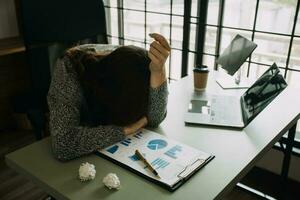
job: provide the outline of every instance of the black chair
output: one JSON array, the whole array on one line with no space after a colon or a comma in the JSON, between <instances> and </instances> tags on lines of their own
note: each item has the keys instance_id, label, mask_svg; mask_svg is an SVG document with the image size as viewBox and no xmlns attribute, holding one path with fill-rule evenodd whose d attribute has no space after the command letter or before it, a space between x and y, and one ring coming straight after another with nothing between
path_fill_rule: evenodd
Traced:
<instances>
[{"instance_id":1,"label":"black chair","mask_svg":"<svg viewBox=\"0 0 300 200\"><path fill-rule=\"evenodd\" d=\"M47 103L46 98L50 84L51 74L51 70L57 58L68 48L77 44L90 43L99 43L108 44L107 38L105 14L104 3L100 0L91 0L87 1L77 0L21 0L20 5L20 22L28 60L31 71L32 90L25 94L15 97L13 101L15 112L25 112L34 128L36 139L41 139L45 128L45 112L47 112Z\"/></svg>"}]
</instances>

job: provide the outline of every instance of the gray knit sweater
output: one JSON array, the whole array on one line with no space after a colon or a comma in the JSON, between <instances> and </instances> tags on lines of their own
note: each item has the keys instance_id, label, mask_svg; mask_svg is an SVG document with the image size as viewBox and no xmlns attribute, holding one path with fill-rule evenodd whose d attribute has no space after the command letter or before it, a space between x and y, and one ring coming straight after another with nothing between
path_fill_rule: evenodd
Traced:
<instances>
[{"instance_id":1,"label":"gray knit sweater","mask_svg":"<svg viewBox=\"0 0 300 200\"><path fill-rule=\"evenodd\" d=\"M84 99L82 90L80 84L77 79L77 75L71 64L70 60L66 57L59 59L53 71L51 83L47 98L50 114L50 128L53 152L55 157L60 160L70 160L94 152L95 150L104 148L124 139L125 135L122 128L114 125L109 125L105 126L101 125L94 127L82 126L80 122L81 108ZM149 88L149 101L147 118L149 127L156 127L162 122L166 115L166 110L168 93L167 84L166 82L157 88ZM113 51L118 46L106 45L82 45L78 48L88 49L92 48L98 51Z\"/></svg>"}]
</instances>

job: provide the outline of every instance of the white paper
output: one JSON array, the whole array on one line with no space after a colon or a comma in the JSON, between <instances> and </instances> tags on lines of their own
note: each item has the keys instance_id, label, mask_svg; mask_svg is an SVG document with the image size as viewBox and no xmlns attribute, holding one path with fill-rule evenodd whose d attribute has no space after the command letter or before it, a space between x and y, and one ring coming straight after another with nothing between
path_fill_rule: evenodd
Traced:
<instances>
[{"instance_id":1,"label":"white paper","mask_svg":"<svg viewBox=\"0 0 300 200\"><path fill-rule=\"evenodd\" d=\"M204 152L167 138L161 135L151 131L144 129L136 134L128 137L124 140L109 147L100 151L101 153L114 159L152 178L160 181L170 186L172 186L180 180L178 175L197 160L200 159L204 161L210 157L210 155ZM158 173L161 178L159 178L152 173L141 160L139 160L135 154L135 150L139 150L143 155L146 159Z\"/></svg>"}]
</instances>

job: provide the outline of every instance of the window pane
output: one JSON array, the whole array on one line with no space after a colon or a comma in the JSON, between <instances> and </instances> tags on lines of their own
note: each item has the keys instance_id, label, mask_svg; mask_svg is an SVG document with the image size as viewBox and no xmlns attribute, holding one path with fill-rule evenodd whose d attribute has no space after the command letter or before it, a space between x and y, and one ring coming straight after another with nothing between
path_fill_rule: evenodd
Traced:
<instances>
[{"instance_id":1,"label":"window pane","mask_svg":"<svg viewBox=\"0 0 300 200\"><path fill-rule=\"evenodd\" d=\"M225 5L223 23L224 26L235 27L242 28L251 29L253 28L254 18L255 13L256 1L252 0L225 0Z\"/></svg>"},{"instance_id":2,"label":"window pane","mask_svg":"<svg viewBox=\"0 0 300 200\"><path fill-rule=\"evenodd\" d=\"M111 31L107 33L113 36L118 36L118 13L117 15L118 10L116 9L111 9L113 8L109 9L110 11L110 23L107 23L107 26L109 26L108 31Z\"/></svg>"},{"instance_id":3,"label":"window pane","mask_svg":"<svg viewBox=\"0 0 300 200\"><path fill-rule=\"evenodd\" d=\"M196 18L198 17L191 17L190 19L190 23L195 24L197 24L198 19Z\"/></svg>"},{"instance_id":4,"label":"window pane","mask_svg":"<svg viewBox=\"0 0 300 200\"><path fill-rule=\"evenodd\" d=\"M170 2L171 4L170 0L162 0L164 1L158 0L148 0L147 3L147 11L159 12L160 13L165 13L169 14L170 12Z\"/></svg>"},{"instance_id":5,"label":"window pane","mask_svg":"<svg viewBox=\"0 0 300 200\"><path fill-rule=\"evenodd\" d=\"M276 62L278 67L279 66L284 67L286 64L287 55L289 46L290 38L290 37L276 35L257 33L256 32L254 42L258 45L257 47L252 55L252 60L256 62L272 65L275 61Z\"/></svg>"},{"instance_id":6,"label":"window pane","mask_svg":"<svg viewBox=\"0 0 300 200\"><path fill-rule=\"evenodd\" d=\"M118 45L119 45L119 41L118 38L114 37L112 37L108 36L108 40L109 44Z\"/></svg>"},{"instance_id":7,"label":"window pane","mask_svg":"<svg viewBox=\"0 0 300 200\"><path fill-rule=\"evenodd\" d=\"M171 70L172 66L170 66L172 57L170 55L169 57L166 61L165 65L166 71L166 75L169 79L170 78L169 74L170 72L170 68Z\"/></svg>"},{"instance_id":8,"label":"window pane","mask_svg":"<svg viewBox=\"0 0 300 200\"><path fill-rule=\"evenodd\" d=\"M300 70L300 38L294 38L293 41L292 49L290 57L289 66L289 68L297 69ZM300 73L299 71L298 73Z\"/></svg>"},{"instance_id":9,"label":"window pane","mask_svg":"<svg viewBox=\"0 0 300 200\"><path fill-rule=\"evenodd\" d=\"M242 79L247 77L248 68L249 64L248 62L244 62L240 68L242 70L241 73L241 77ZM237 74L236 72L235 76Z\"/></svg>"},{"instance_id":10,"label":"window pane","mask_svg":"<svg viewBox=\"0 0 300 200\"><path fill-rule=\"evenodd\" d=\"M207 24L210 24L217 25L218 20L219 6L219 0L209 0L208 7L207 20Z\"/></svg>"},{"instance_id":11,"label":"window pane","mask_svg":"<svg viewBox=\"0 0 300 200\"><path fill-rule=\"evenodd\" d=\"M284 0L286 1L280 0L282 1L274 0L261 0L259 6L256 29L258 30L265 31L283 33L287 34L291 34L292 29L294 20L296 3L297 3L297 0Z\"/></svg>"},{"instance_id":12,"label":"window pane","mask_svg":"<svg viewBox=\"0 0 300 200\"><path fill-rule=\"evenodd\" d=\"M196 41L196 24L191 24L190 27L190 37L189 46L189 50L195 51L196 49L195 45Z\"/></svg>"},{"instance_id":13,"label":"window pane","mask_svg":"<svg viewBox=\"0 0 300 200\"><path fill-rule=\"evenodd\" d=\"M104 0L103 2L105 6L117 7L117 0Z\"/></svg>"},{"instance_id":14,"label":"window pane","mask_svg":"<svg viewBox=\"0 0 300 200\"><path fill-rule=\"evenodd\" d=\"M105 8L105 12L106 18L107 24L106 22L107 33L108 35L112 35L111 26L118 26L114 24L112 24L112 22L111 17L115 17L116 16L112 16L110 9L111 10L110 8Z\"/></svg>"},{"instance_id":15,"label":"window pane","mask_svg":"<svg viewBox=\"0 0 300 200\"><path fill-rule=\"evenodd\" d=\"M173 14L184 15L184 0L175 0L177 1L173 1L173 5L172 10Z\"/></svg>"},{"instance_id":16,"label":"window pane","mask_svg":"<svg viewBox=\"0 0 300 200\"><path fill-rule=\"evenodd\" d=\"M299 86L300 74L300 72L292 71L288 71L286 80L288 84L288 85Z\"/></svg>"},{"instance_id":17,"label":"window pane","mask_svg":"<svg viewBox=\"0 0 300 200\"><path fill-rule=\"evenodd\" d=\"M146 43L146 49L149 50L150 48L150 43Z\"/></svg>"},{"instance_id":18,"label":"window pane","mask_svg":"<svg viewBox=\"0 0 300 200\"><path fill-rule=\"evenodd\" d=\"M110 8L106 8L107 21L109 18L110 20L108 24L107 22L107 31L108 35L110 35L113 37L108 37L109 41L109 43L114 44L119 44L118 35L118 13L117 15L118 10L116 9Z\"/></svg>"},{"instance_id":19,"label":"window pane","mask_svg":"<svg viewBox=\"0 0 300 200\"><path fill-rule=\"evenodd\" d=\"M176 79L176 80L181 78L181 69L182 55L182 51L176 50L172 50L171 53L171 73L170 78L175 79ZM166 66L168 66L167 63Z\"/></svg>"},{"instance_id":20,"label":"window pane","mask_svg":"<svg viewBox=\"0 0 300 200\"><path fill-rule=\"evenodd\" d=\"M188 75L191 75L193 72L193 70L195 66L194 62L195 64L195 58L196 54L191 52L187 55L189 56L188 59Z\"/></svg>"},{"instance_id":21,"label":"window pane","mask_svg":"<svg viewBox=\"0 0 300 200\"><path fill-rule=\"evenodd\" d=\"M133 45L143 48L145 48L145 46L143 42L130 40L124 40L124 45Z\"/></svg>"},{"instance_id":22,"label":"window pane","mask_svg":"<svg viewBox=\"0 0 300 200\"><path fill-rule=\"evenodd\" d=\"M144 27L145 13L133 11L128 11L124 10L124 35L125 39L127 38L135 40L144 41L144 35L145 31Z\"/></svg>"},{"instance_id":23,"label":"window pane","mask_svg":"<svg viewBox=\"0 0 300 200\"><path fill-rule=\"evenodd\" d=\"M183 30L183 17L177 17L173 16L172 19L172 45L170 45L174 48L177 48L182 49Z\"/></svg>"},{"instance_id":24,"label":"window pane","mask_svg":"<svg viewBox=\"0 0 300 200\"><path fill-rule=\"evenodd\" d=\"M250 67L249 76L251 78L257 79L258 78L270 67L262 65L251 63Z\"/></svg>"},{"instance_id":25,"label":"window pane","mask_svg":"<svg viewBox=\"0 0 300 200\"><path fill-rule=\"evenodd\" d=\"M300 16L298 12L298 16L296 24L295 35L300 35ZM300 129L300 126L298 126L299 127Z\"/></svg>"},{"instance_id":26,"label":"window pane","mask_svg":"<svg viewBox=\"0 0 300 200\"><path fill-rule=\"evenodd\" d=\"M207 67L211 70L214 70L215 57L214 56L204 55L203 56L203 64L209 66Z\"/></svg>"},{"instance_id":27,"label":"window pane","mask_svg":"<svg viewBox=\"0 0 300 200\"><path fill-rule=\"evenodd\" d=\"M105 6L109 6L110 4L109 0L103 0L104 7Z\"/></svg>"},{"instance_id":28,"label":"window pane","mask_svg":"<svg viewBox=\"0 0 300 200\"><path fill-rule=\"evenodd\" d=\"M145 4L145 0L123 0L123 7L126 8L140 10L144 10Z\"/></svg>"},{"instance_id":29,"label":"window pane","mask_svg":"<svg viewBox=\"0 0 300 200\"><path fill-rule=\"evenodd\" d=\"M197 17L197 4L198 0L192 0L191 11L191 16Z\"/></svg>"},{"instance_id":30,"label":"window pane","mask_svg":"<svg viewBox=\"0 0 300 200\"><path fill-rule=\"evenodd\" d=\"M146 17L147 19L147 29L146 36L147 41L151 42L152 41L148 35L149 33L153 33L154 32L162 34L167 40L169 40L170 34L170 25L169 27L170 21L170 16L166 15L159 14L147 13ZM143 36L144 38L144 35Z\"/></svg>"},{"instance_id":31,"label":"window pane","mask_svg":"<svg viewBox=\"0 0 300 200\"><path fill-rule=\"evenodd\" d=\"M205 43L204 52L206 53L215 54L216 42L217 29L218 28L214 27L207 26L206 29Z\"/></svg>"}]
</instances>

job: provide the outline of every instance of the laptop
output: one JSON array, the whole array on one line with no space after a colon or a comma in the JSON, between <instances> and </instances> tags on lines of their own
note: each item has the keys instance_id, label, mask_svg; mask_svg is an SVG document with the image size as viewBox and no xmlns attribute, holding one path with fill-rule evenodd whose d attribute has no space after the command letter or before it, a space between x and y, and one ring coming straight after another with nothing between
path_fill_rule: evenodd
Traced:
<instances>
[{"instance_id":1,"label":"laptop","mask_svg":"<svg viewBox=\"0 0 300 200\"><path fill-rule=\"evenodd\" d=\"M233 75L238 71L241 66L256 48L257 44L249 40L238 34L237 34L226 49L225 49L219 57L216 62L222 66L222 68L226 70L228 74Z\"/></svg>"},{"instance_id":2,"label":"laptop","mask_svg":"<svg viewBox=\"0 0 300 200\"><path fill-rule=\"evenodd\" d=\"M187 123L220 126L240 128L244 128L278 95L288 86L275 63L252 85L252 86L243 93L241 97L221 95L211 95L204 97L195 98L190 101L188 111L184 116L186 124Z\"/></svg>"}]
</instances>

